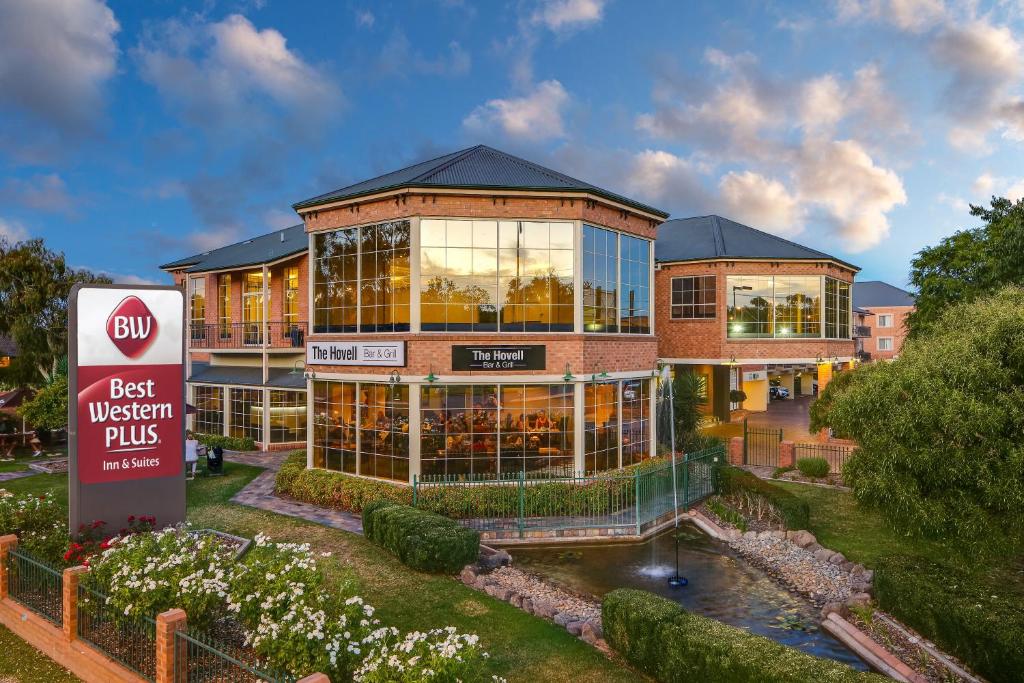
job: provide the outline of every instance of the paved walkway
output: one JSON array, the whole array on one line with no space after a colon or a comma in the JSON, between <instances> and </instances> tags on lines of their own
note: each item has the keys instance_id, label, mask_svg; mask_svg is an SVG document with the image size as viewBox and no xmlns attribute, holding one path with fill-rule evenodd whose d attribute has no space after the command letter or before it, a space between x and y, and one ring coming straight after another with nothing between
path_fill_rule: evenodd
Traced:
<instances>
[{"instance_id":1,"label":"paved walkway","mask_svg":"<svg viewBox=\"0 0 1024 683\"><path fill-rule=\"evenodd\" d=\"M241 453L225 452L225 459L230 462L234 462L261 467L266 469L233 497L231 502L288 516L299 518L322 525L359 534L363 533L360 515L331 509L287 499L277 495L274 491L276 475L285 456L279 453Z\"/></svg>"},{"instance_id":2,"label":"paved walkway","mask_svg":"<svg viewBox=\"0 0 1024 683\"><path fill-rule=\"evenodd\" d=\"M30 469L28 470L0 473L0 483L39 474L39 472Z\"/></svg>"}]
</instances>

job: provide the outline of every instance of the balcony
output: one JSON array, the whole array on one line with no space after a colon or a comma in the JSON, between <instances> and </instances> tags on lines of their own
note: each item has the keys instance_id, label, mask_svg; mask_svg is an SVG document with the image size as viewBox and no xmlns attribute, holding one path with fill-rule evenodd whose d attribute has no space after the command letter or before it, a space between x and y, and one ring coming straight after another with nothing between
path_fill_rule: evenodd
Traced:
<instances>
[{"instance_id":1,"label":"balcony","mask_svg":"<svg viewBox=\"0 0 1024 683\"><path fill-rule=\"evenodd\" d=\"M250 349L254 350L269 349L304 349L307 322L280 322L200 324L189 324L189 348L217 350L222 349Z\"/></svg>"},{"instance_id":2,"label":"balcony","mask_svg":"<svg viewBox=\"0 0 1024 683\"><path fill-rule=\"evenodd\" d=\"M853 337L856 338L864 338L871 337L871 328L868 326L857 325L853 327L854 332Z\"/></svg>"},{"instance_id":3,"label":"balcony","mask_svg":"<svg viewBox=\"0 0 1024 683\"><path fill-rule=\"evenodd\" d=\"M863 350L858 350L855 355L858 360L862 362L867 362L871 360L871 353Z\"/></svg>"}]
</instances>

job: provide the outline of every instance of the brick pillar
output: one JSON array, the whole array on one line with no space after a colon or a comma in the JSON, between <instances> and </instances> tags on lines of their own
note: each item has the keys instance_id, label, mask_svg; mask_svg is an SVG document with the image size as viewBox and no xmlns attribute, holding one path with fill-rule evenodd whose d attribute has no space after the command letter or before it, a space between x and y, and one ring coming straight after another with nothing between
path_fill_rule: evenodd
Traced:
<instances>
[{"instance_id":1,"label":"brick pillar","mask_svg":"<svg viewBox=\"0 0 1024 683\"><path fill-rule=\"evenodd\" d=\"M331 683L327 675L320 673L314 673L299 680L297 683Z\"/></svg>"},{"instance_id":2,"label":"brick pillar","mask_svg":"<svg viewBox=\"0 0 1024 683\"><path fill-rule=\"evenodd\" d=\"M65 639L69 642L77 639L78 625L78 598L80 577L88 571L88 567L80 566L65 569L63 573L62 604L62 623Z\"/></svg>"},{"instance_id":3,"label":"brick pillar","mask_svg":"<svg viewBox=\"0 0 1024 683\"><path fill-rule=\"evenodd\" d=\"M795 467L795 443L791 441L786 440L779 443L779 455L778 466L781 468L790 468Z\"/></svg>"},{"instance_id":4,"label":"brick pillar","mask_svg":"<svg viewBox=\"0 0 1024 683\"><path fill-rule=\"evenodd\" d=\"M18 541L17 535L12 534L0 536L0 600L8 598L9 592L8 553L17 547Z\"/></svg>"},{"instance_id":5,"label":"brick pillar","mask_svg":"<svg viewBox=\"0 0 1024 683\"><path fill-rule=\"evenodd\" d=\"M186 612L181 609L172 609L157 615L156 620L156 683L175 683L186 680L187 670L185 660L186 652L183 641L180 645L176 643L175 632L186 629ZM178 676L175 680L175 667L176 657L178 661Z\"/></svg>"},{"instance_id":6,"label":"brick pillar","mask_svg":"<svg viewBox=\"0 0 1024 683\"><path fill-rule=\"evenodd\" d=\"M730 438L728 449L728 458L729 464L736 466L743 465L743 460L744 438L739 436Z\"/></svg>"}]
</instances>

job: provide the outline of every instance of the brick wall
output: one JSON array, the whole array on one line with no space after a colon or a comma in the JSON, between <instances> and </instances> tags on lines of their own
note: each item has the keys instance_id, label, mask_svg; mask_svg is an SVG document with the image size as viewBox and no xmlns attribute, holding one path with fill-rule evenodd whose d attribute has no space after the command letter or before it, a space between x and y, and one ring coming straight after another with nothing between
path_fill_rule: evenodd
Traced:
<instances>
[{"instance_id":1,"label":"brick wall","mask_svg":"<svg viewBox=\"0 0 1024 683\"><path fill-rule=\"evenodd\" d=\"M462 195L429 194L411 192L401 195L312 212L305 215L306 231L313 232L415 216L432 217L457 217L507 219L564 220L581 220L639 235L651 239L656 238L656 228L660 222L631 212L623 211L598 201L578 198Z\"/></svg>"},{"instance_id":2,"label":"brick wall","mask_svg":"<svg viewBox=\"0 0 1024 683\"><path fill-rule=\"evenodd\" d=\"M654 299L657 336L659 340L659 355L664 358L728 359L734 357L740 359L762 358L766 359L785 358L848 357L854 353L854 342L850 340L805 339L799 340L752 339L732 340L726 337L727 309L729 304L726 279L728 275L825 275L849 282L853 280L853 272L828 262L809 263L775 262L717 261L702 263L668 264L656 271ZM716 275L717 318L708 320L672 320L671 315L671 278L695 275Z\"/></svg>"},{"instance_id":3,"label":"brick wall","mask_svg":"<svg viewBox=\"0 0 1024 683\"><path fill-rule=\"evenodd\" d=\"M899 307L862 307L875 315L866 317L865 324L871 328L871 337L864 340L864 350L870 353L872 360L881 359L890 359L898 355L906 336L906 318L915 307L901 306ZM878 346L878 337L891 337L893 341L893 349L889 351L879 351ZM879 327L879 315L893 315L892 327L884 328Z\"/></svg>"}]
</instances>

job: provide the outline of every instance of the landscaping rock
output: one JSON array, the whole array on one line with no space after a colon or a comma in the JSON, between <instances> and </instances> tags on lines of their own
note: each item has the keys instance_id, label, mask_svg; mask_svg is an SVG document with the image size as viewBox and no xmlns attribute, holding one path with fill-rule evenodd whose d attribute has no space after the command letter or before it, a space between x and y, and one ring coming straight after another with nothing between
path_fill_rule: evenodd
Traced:
<instances>
[{"instance_id":1,"label":"landscaping rock","mask_svg":"<svg viewBox=\"0 0 1024 683\"><path fill-rule=\"evenodd\" d=\"M472 565L464 567L459 576L460 579L466 586L473 586L477 578L477 575Z\"/></svg>"},{"instance_id":2,"label":"landscaping rock","mask_svg":"<svg viewBox=\"0 0 1024 683\"><path fill-rule=\"evenodd\" d=\"M813 557L817 560L824 562L829 562L834 552L826 548L822 548L813 552Z\"/></svg>"},{"instance_id":3,"label":"landscaping rock","mask_svg":"<svg viewBox=\"0 0 1024 683\"><path fill-rule=\"evenodd\" d=\"M863 606L869 604L871 600L871 596L866 593L853 593L846 601L846 605L851 607L858 606Z\"/></svg>"},{"instance_id":4,"label":"landscaping rock","mask_svg":"<svg viewBox=\"0 0 1024 683\"><path fill-rule=\"evenodd\" d=\"M582 625L580 637L585 641L593 645L602 639L602 635L603 635L599 626L595 626L592 621L587 621Z\"/></svg>"},{"instance_id":5,"label":"landscaping rock","mask_svg":"<svg viewBox=\"0 0 1024 683\"><path fill-rule=\"evenodd\" d=\"M847 561L845 557L842 553L836 552L829 558L829 562L834 565L840 566Z\"/></svg>"},{"instance_id":6,"label":"landscaping rock","mask_svg":"<svg viewBox=\"0 0 1024 683\"><path fill-rule=\"evenodd\" d=\"M781 540L786 539L787 532L780 530L774 530L767 532L770 537L779 539Z\"/></svg>"},{"instance_id":7,"label":"landscaping rock","mask_svg":"<svg viewBox=\"0 0 1024 683\"><path fill-rule=\"evenodd\" d=\"M816 536L805 530L801 530L794 533L790 539L794 544L801 548L804 548L813 543L816 543Z\"/></svg>"},{"instance_id":8,"label":"landscaping rock","mask_svg":"<svg viewBox=\"0 0 1024 683\"><path fill-rule=\"evenodd\" d=\"M757 532L753 531L747 531L742 534L742 538L748 540L755 540L758 536Z\"/></svg>"},{"instance_id":9,"label":"landscaping rock","mask_svg":"<svg viewBox=\"0 0 1024 683\"><path fill-rule=\"evenodd\" d=\"M730 546L752 564L763 569L791 590L804 596L820 607L828 603L844 603L854 592L851 585L854 580L849 573L828 561L837 553L826 548L821 548L813 539L811 534L789 534L791 540L785 540L776 536L759 536L752 539L745 535L739 539L729 541ZM806 548L799 548L793 538L807 544ZM817 545L816 551L809 551Z\"/></svg>"},{"instance_id":10,"label":"landscaping rock","mask_svg":"<svg viewBox=\"0 0 1024 683\"><path fill-rule=\"evenodd\" d=\"M585 622L576 620L577 621L571 621L566 624L566 629L570 634L578 637L582 635L582 630Z\"/></svg>"},{"instance_id":11,"label":"landscaping rock","mask_svg":"<svg viewBox=\"0 0 1024 683\"><path fill-rule=\"evenodd\" d=\"M821 611L821 617L823 621L832 613L836 613L841 617L846 618L850 613L848 606L842 602L833 601L825 604Z\"/></svg>"},{"instance_id":12,"label":"landscaping rock","mask_svg":"<svg viewBox=\"0 0 1024 683\"><path fill-rule=\"evenodd\" d=\"M560 612L555 614L553 620L555 624L565 627L569 622L573 620L573 616L571 614L564 612Z\"/></svg>"},{"instance_id":13,"label":"landscaping rock","mask_svg":"<svg viewBox=\"0 0 1024 683\"><path fill-rule=\"evenodd\" d=\"M815 542L805 547L804 550L813 554L819 550L822 550L823 548L821 545Z\"/></svg>"},{"instance_id":14,"label":"landscaping rock","mask_svg":"<svg viewBox=\"0 0 1024 683\"><path fill-rule=\"evenodd\" d=\"M535 613L534 612L533 600L528 597L522 597L520 608L531 614Z\"/></svg>"},{"instance_id":15,"label":"landscaping rock","mask_svg":"<svg viewBox=\"0 0 1024 683\"><path fill-rule=\"evenodd\" d=\"M508 601L515 607L520 608L522 607L523 597L517 593L512 593L509 597Z\"/></svg>"},{"instance_id":16,"label":"landscaping rock","mask_svg":"<svg viewBox=\"0 0 1024 683\"><path fill-rule=\"evenodd\" d=\"M481 556L478 563L483 569L495 569L499 567L509 566L512 561L511 555L507 551L501 550L494 551L496 552L486 554Z\"/></svg>"},{"instance_id":17,"label":"landscaping rock","mask_svg":"<svg viewBox=\"0 0 1024 683\"><path fill-rule=\"evenodd\" d=\"M742 533L737 529L733 528L725 529L725 534L727 539L731 540L738 539L742 537Z\"/></svg>"},{"instance_id":18,"label":"landscaping rock","mask_svg":"<svg viewBox=\"0 0 1024 683\"><path fill-rule=\"evenodd\" d=\"M499 585L491 584L485 588L485 592L495 598L502 601L507 601L509 597L509 590Z\"/></svg>"},{"instance_id":19,"label":"landscaping rock","mask_svg":"<svg viewBox=\"0 0 1024 683\"><path fill-rule=\"evenodd\" d=\"M874 570L866 569L862 574L862 580L868 583L872 583L873 581Z\"/></svg>"},{"instance_id":20,"label":"landscaping rock","mask_svg":"<svg viewBox=\"0 0 1024 683\"><path fill-rule=\"evenodd\" d=\"M853 569L854 564L848 560L846 560L839 566L842 570L849 573Z\"/></svg>"},{"instance_id":21,"label":"landscaping rock","mask_svg":"<svg viewBox=\"0 0 1024 683\"><path fill-rule=\"evenodd\" d=\"M852 576L857 577L863 576L866 569L863 565L858 563L859 564L853 564L850 570L849 570Z\"/></svg>"}]
</instances>

